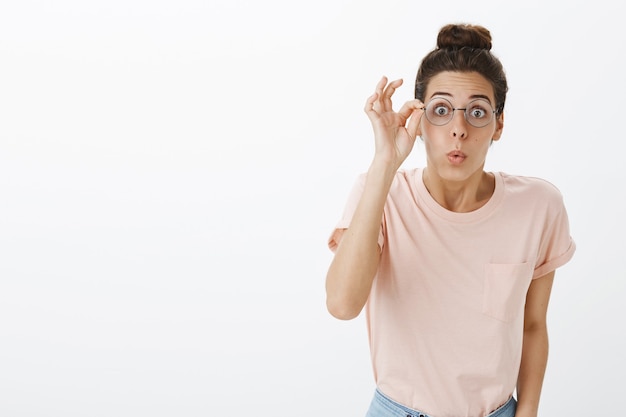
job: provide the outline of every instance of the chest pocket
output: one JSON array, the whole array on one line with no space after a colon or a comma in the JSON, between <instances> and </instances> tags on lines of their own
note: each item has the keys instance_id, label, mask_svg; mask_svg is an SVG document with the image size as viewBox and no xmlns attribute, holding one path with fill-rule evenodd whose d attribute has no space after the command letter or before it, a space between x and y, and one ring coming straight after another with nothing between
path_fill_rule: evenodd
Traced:
<instances>
[{"instance_id":1,"label":"chest pocket","mask_svg":"<svg viewBox=\"0 0 626 417\"><path fill-rule=\"evenodd\" d=\"M532 269L530 263L509 264L486 264L484 281L482 313L502 321L510 322L523 313L525 302L526 294L532 278Z\"/></svg>"}]
</instances>

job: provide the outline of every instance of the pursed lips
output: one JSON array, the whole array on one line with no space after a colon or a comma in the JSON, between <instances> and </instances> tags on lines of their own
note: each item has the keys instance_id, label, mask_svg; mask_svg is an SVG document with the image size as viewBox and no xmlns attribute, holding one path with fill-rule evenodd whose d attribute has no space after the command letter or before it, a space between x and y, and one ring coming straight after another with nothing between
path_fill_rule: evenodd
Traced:
<instances>
[{"instance_id":1,"label":"pursed lips","mask_svg":"<svg viewBox=\"0 0 626 417\"><path fill-rule=\"evenodd\" d=\"M459 164L463 162L466 158L467 157L463 152L456 150L452 151L447 154L448 160L453 164Z\"/></svg>"}]
</instances>

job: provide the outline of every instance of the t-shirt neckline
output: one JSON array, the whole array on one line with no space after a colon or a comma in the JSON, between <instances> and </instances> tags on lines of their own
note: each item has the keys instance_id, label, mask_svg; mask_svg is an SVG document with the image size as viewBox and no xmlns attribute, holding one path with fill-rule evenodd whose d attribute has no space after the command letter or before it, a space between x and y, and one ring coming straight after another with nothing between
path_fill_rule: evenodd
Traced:
<instances>
[{"instance_id":1,"label":"t-shirt neckline","mask_svg":"<svg viewBox=\"0 0 626 417\"><path fill-rule=\"evenodd\" d=\"M417 195L425 204L429 209L437 215L447 220L462 223L469 223L481 220L489 216L498 206L504 195L504 182L501 173L497 172L493 172L495 180L495 188L492 196L483 206L473 211L460 213L451 211L441 206L429 193L423 181L423 172L424 168L418 168L414 171L413 182Z\"/></svg>"}]
</instances>

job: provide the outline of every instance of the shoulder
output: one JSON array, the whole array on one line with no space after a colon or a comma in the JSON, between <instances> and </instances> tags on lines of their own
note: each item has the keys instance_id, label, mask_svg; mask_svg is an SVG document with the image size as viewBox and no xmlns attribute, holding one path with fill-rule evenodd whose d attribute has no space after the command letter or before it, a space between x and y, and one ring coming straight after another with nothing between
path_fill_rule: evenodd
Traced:
<instances>
[{"instance_id":1,"label":"shoulder","mask_svg":"<svg viewBox=\"0 0 626 417\"><path fill-rule=\"evenodd\" d=\"M505 199L519 204L520 208L528 208L532 207L560 211L563 207L563 196L559 189L552 183L545 179L536 177L519 175L513 175L505 173L498 173L502 176L505 194Z\"/></svg>"},{"instance_id":2,"label":"shoulder","mask_svg":"<svg viewBox=\"0 0 626 417\"><path fill-rule=\"evenodd\" d=\"M562 195L559 189L552 183L545 179L530 176L514 175L503 173L499 173L503 180L505 191L510 194L518 194L527 197L540 197L559 200L562 199Z\"/></svg>"},{"instance_id":3,"label":"shoulder","mask_svg":"<svg viewBox=\"0 0 626 417\"><path fill-rule=\"evenodd\" d=\"M416 179L419 174L420 170L416 168L417 169L399 169L396 173L389 191L388 199L395 200L409 200L414 201L416 196Z\"/></svg>"},{"instance_id":4,"label":"shoulder","mask_svg":"<svg viewBox=\"0 0 626 417\"><path fill-rule=\"evenodd\" d=\"M409 186L413 184L417 175L420 170L418 167L413 169L401 169L397 171L392 184L392 187L402 187Z\"/></svg>"},{"instance_id":5,"label":"shoulder","mask_svg":"<svg viewBox=\"0 0 626 417\"><path fill-rule=\"evenodd\" d=\"M415 184L419 169L401 169L396 172L391 185L388 191L386 199L386 204L402 202L402 204L409 202L415 202L417 193ZM360 173L357 178L351 194L351 200L356 200L362 195L367 179L367 173Z\"/></svg>"}]
</instances>

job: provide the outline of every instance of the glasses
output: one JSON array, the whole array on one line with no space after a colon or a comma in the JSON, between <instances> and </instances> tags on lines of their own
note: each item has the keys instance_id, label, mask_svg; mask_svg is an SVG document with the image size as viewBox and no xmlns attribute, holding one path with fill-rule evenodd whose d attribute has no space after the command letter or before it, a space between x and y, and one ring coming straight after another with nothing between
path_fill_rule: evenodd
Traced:
<instances>
[{"instance_id":1,"label":"glasses","mask_svg":"<svg viewBox=\"0 0 626 417\"><path fill-rule=\"evenodd\" d=\"M437 126L443 126L450 122L453 118L455 110L463 110L465 119L469 124L475 127L484 127L490 123L493 119L495 112L489 102L483 99L476 99L469 102L465 108L454 108L450 101L442 97L434 97L424 108L426 117L429 122Z\"/></svg>"}]
</instances>

